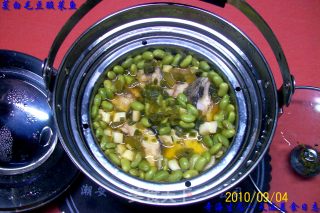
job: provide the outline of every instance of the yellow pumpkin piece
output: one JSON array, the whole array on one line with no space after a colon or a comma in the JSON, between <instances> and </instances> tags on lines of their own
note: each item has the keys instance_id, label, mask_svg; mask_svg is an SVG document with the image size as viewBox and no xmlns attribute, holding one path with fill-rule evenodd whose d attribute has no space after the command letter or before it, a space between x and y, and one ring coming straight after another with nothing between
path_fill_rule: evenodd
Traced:
<instances>
[{"instance_id":1,"label":"yellow pumpkin piece","mask_svg":"<svg viewBox=\"0 0 320 213\"><path fill-rule=\"evenodd\" d=\"M179 153L184 150L192 151L192 154L200 154L200 155L206 151L208 149L204 147L201 142L198 141L193 139L187 139L179 142L178 142L171 147L169 148L164 148L164 157L168 159L171 159L178 158Z\"/></svg>"},{"instance_id":2,"label":"yellow pumpkin piece","mask_svg":"<svg viewBox=\"0 0 320 213\"><path fill-rule=\"evenodd\" d=\"M117 111L121 111L126 112L129 110L130 106L130 105L134 100L134 99L131 94L121 94L123 95L118 95L112 100L111 101L113 105L114 105L117 110Z\"/></svg>"},{"instance_id":3,"label":"yellow pumpkin piece","mask_svg":"<svg viewBox=\"0 0 320 213\"><path fill-rule=\"evenodd\" d=\"M135 87L131 88L128 88L128 91L136 98L141 97L141 90L139 88Z\"/></svg>"},{"instance_id":4,"label":"yellow pumpkin piece","mask_svg":"<svg viewBox=\"0 0 320 213\"><path fill-rule=\"evenodd\" d=\"M218 105L215 104L210 106L206 115L206 121L210 122L214 120L214 118L213 120L215 114L219 111L219 109Z\"/></svg>"}]
</instances>

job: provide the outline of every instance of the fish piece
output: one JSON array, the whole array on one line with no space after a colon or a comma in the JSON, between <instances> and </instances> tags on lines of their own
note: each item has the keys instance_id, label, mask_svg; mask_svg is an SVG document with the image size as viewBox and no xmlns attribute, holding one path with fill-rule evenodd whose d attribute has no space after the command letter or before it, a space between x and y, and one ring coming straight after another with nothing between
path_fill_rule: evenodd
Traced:
<instances>
[{"instance_id":1,"label":"fish piece","mask_svg":"<svg viewBox=\"0 0 320 213\"><path fill-rule=\"evenodd\" d=\"M160 67L156 67L154 72L153 72L151 76L152 82L155 82L155 80L157 81L157 85L160 85L160 82L162 78L162 76L161 72Z\"/></svg>"},{"instance_id":2,"label":"fish piece","mask_svg":"<svg viewBox=\"0 0 320 213\"><path fill-rule=\"evenodd\" d=\"M188 100L195 106L198 101L203 95L204 91L204 87L205 85L208 81L208 79L203 77L200 77L193 82L186 88L184 93L185 93L188 98Z\"/></svg>"},{"instance_id":3,"label":"fish piece","mask_svg":"<svg viewBox=\"0 0 320 213\"><path fill-rule=\"evenodd\" d=\"M120 128L123 133L129 136L134 136L134 134L137 128L136 125L128 125L128 123L126 123Z\"/></svg>"},{"instance_id":4,"label":"fish piece","mask_svg":"<svg viewBox=\"0 0 320 213\"><path fill-rule=\"evenodd\" d=\"M179 94L184 92L185 90L189 85L188 83L183 83L181 84L177 84L175 85L175 89L172 95L173 97L177 97L178 95Z\"/></svg>"},{"instance_id":5,"label":"fish piece","mask_svg":"<svg viewBox=\"0 0 320 213\"><path fill-rule=\"evenodd\" d=\"M211 98L209 94L210 83L207 79L207 81L204 86L204 89L202 97L197 101L197 109L201 110L203 115L205 115L208 111L208 110L212 104L212 102Z\"/></svg>"}]
</instances>

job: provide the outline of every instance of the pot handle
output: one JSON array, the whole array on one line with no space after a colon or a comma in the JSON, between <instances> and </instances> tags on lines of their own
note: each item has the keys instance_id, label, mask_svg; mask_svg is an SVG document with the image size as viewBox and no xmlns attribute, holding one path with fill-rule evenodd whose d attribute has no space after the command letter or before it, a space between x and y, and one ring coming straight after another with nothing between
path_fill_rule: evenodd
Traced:
<instances>
[{"instance_id":1,"label":"pot handle","mask_svg":"<svg viewBox=\"0 0 320 213\"><path fill-rule=\"evenodd\" d=\"M270 46L277 60L282 76L283 80L283 84L278 92L278 99L279 106L281 109L284 105L288 106L291 100L291 98L294 92L294 84L295 86L294 77L290 73L288 65L282 49L279 42L271 29L268 25L258 13L244 0L202 0L204 1L213 4L217 6L224 7L227 2L232 5L243 13L260 31ZM103 0L87 0L69 19L62 28L56 37L52 45L48 56L45 60L43 66L43 77L49 91L52 91L56 73L53 68L53 63L60 47L64 41L67 36L76 24L93 8Z\"/></svg>"}]
</instances>

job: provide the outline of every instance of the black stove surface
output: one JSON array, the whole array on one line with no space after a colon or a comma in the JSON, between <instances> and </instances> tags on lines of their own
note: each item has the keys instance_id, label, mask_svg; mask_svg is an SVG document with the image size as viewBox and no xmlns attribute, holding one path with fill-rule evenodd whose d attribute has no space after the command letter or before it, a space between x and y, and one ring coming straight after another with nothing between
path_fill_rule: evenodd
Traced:
<instances>
[{"instance_id":1,"label":"black stove surface","mask_svg":"<svg viewBox=\"0 0 320 213\"><path fill-rule=\"evenodd\" d=\"M225 202L227 197L225 192L221 195L199 203L172 207L154 206L142 204L119 197L109 192L96 184L88 178L81 174L74 184L62 200L59 207L62 212L71 213L78 212L82 213L91 212L125 213L140 212L165 213L190 212L204 213L215 212L234 212L232 213L249 212L255 213L264 211L264 203L251 202ZM262 161L250 175L260 189L260 190L265 192L269 190L269 184L271 180L271 173L270 156L266 155ZM248 192L252 195L255 190L248 176L246 179L227 192L241 192L243 193Z\"/></svg>"}]
</instances>

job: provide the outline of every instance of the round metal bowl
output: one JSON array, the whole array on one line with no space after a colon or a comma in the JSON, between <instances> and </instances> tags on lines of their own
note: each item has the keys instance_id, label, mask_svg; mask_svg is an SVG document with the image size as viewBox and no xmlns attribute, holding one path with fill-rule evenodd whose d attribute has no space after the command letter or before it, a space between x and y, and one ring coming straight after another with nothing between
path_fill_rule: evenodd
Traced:
<instances>
[{"instance_id":1,"label":"round metal bowl","mask_svg":"<svg viewBox=\"0 0 320 213\"><path fill-rule=\"evenodd\" d=\"M97 23L88 30L76 41L65 56L55 80L52 97L54 113L61 140L65 149L74 162L84 173L101 186L116 194L125 198L144 203L160 205L178 205L197 202L217 195L229 189L243 179L252 171L262 158L270 144L275 130L279 108L278 103L277 91L273 76L263 56L256 46L237 28L223 19L209 12L189 6L172 4L147 4L126 9L110 16ZM213 64L232 86L238 113L237 132L229 149L220 162L204 173L192 179L175 183L154 183L135 178L123 172L107 160L94 139L92 131L89 113L93 95L106 67L114 65L128 54L153 47L163 47L178 48L190 51Z\"/></svg>"}]
</instances>

